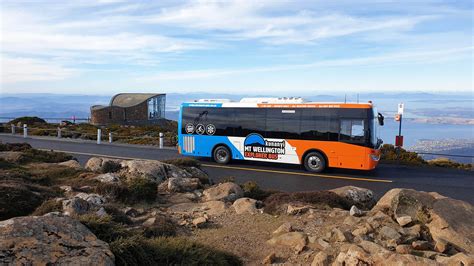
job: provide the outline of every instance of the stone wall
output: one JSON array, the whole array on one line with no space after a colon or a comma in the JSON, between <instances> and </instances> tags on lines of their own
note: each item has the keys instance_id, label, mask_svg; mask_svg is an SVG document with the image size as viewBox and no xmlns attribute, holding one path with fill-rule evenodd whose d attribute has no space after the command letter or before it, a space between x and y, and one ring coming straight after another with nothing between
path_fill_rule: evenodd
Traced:
<instances>
[{"instance_id":1,"label":"stone wall","mask_svg":"<svg viewBox=\"0 0 474 266\"><path fill-rule=\"evenodd\" d=\"M147 103L146 101L138 105L126 108L114 106L110 106L99 109L91 109L91 123L95 125L121 124L153 124L153 121L148 119L148 112Z\"/></svg>"}]
</instances>

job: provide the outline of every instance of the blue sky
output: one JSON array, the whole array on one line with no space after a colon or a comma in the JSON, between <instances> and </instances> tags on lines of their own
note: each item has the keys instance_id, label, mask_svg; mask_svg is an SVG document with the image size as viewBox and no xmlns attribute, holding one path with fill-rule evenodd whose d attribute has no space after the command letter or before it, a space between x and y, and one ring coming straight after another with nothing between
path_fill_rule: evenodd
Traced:
<instances>
[{"instance_id":1,"label":"blue sky","mask_svg":"<svg viewBox=\"0 0 474 266\"><path fill-rule=\"evenodd\" d=\"M317 93L348 93L412 91L442 92L471 91L473 84L473 11L471 1L248 1L14 1L0 0L1 12L1 93L26 93L37 92L83 94L111 94L121 92L206 92L303 95Z\"/></svg>"}]
</instances>

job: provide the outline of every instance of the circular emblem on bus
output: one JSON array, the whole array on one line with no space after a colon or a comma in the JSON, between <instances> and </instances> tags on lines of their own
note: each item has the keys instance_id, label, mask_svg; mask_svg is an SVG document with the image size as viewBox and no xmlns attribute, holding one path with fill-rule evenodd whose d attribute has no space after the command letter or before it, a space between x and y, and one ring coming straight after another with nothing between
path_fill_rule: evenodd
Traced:
<instances>
[{"instance_id":1,"label":"circular emblem on bus","mask_svg":"<svg viewBox=\"0 0 474 266\"><path fill-rule=\"evenodd\" d=\"M206 131L208 135L214 135L216 131L216 127L212 124L208 124L206 127Z\"/></svg>"},{"instance_id":2,"label":"circular emblem on bus","mask_svg":"<svg viewBox=\"0 0 474 266\"><path fill-rule=\"evenodd\" d=\"M195 129L195 128L194 124L188 123L187 125L186 123L185 130L187 134L193 134Z\"/></svg>"},{"instance_id":3,"label":"circular emblem on bus","mask_svg":"<svg viewBox=\"0 0 474 266\"><path fill-rule=\"evenodd\" d=\"M196 127L196 133L200 135L203 135L201 134L205 133L205 126L202 124L198 124Z\"/></svg>"}]
</instances>

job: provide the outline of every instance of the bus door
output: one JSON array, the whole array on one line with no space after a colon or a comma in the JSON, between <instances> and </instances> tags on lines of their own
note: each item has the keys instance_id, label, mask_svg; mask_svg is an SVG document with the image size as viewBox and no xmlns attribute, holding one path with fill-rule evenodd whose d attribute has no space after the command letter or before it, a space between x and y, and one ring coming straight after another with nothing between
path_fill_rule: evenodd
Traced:
<instances>
[{"instance_id":1,"label":"bus door","mask_svg":"<svg viewBox=\"0 0 474 266\"><path fill-rule=\"evenodd\" d=\"M341 158L339 158L339 167L348 168L352 168L356 169L365 167L366 159L366 149L363 145L365 144L366 134L366 123L364 119L358 118L340 118L340 127L339 140L344 146L341 152Z\"/></svg>"}]
</instances>

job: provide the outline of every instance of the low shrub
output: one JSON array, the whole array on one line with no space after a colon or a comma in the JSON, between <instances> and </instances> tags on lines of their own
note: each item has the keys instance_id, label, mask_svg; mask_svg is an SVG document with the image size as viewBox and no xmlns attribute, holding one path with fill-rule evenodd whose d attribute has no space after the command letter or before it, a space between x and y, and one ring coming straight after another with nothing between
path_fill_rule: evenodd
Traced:
<instances>
[{"instance_id":1,"label":"low shrub","mask_svg":"<svg viewBox=\"0 0 474 266\"><path fill-rule=\"evenodd\" d=\"M448 168L454 168L467 170L471 170L472 168L472 164L466 164L460 163L453 161L448 158L444 158L440 157L440 158L433 159L428 161L428 164L432 166Z\"/></svg>"},{"instance_id":2,"label":"low shrub","mask_svg":"<svg viewBox=\"0 0 474 266\"><path fill-rule=\"evenodd\" d=\"M108 160L104 162L101 167L101 172L104 173L111 173L118 172L121 168L121 164L118 162L110 160Z\"/></svg>"},{"instance_id":3,"label":"low shrub","mask_svg":"<svg viewBox=\"0 0 474 266\"><path fill-rule=\"evenodd\" d=\"M333 192L327 191L313 191L311 192L302 192L286 193L282 192L273 194L268 197L264 200L264 211L271 214L277 214L286 212L285 205L291 203L295 204L296 203L307 205L311 205L317 208L335 208L348 209L352 206L346 199L340 196Z\"/></svg>"},{"instance_id":4,"label":"low shrub","mask_svg":"<svg viewBox=\"0 0 474 266\"><path fill-rule=\"evenodd\" d=\"M241 185L242 189L244 192L244 197L246 197L262 201L264 200L272 194L277 193L276 191L266 190L261 189L255 181L248 181Z\"/></svg>"},{"instance_id":5,"label":"low shrub","mask_svg":"<svg viewBox=\"0 0 474 266\"><path fill-rule=\"evenodd\" d=\"M117 265L243 265L238 257L229 253L221 251L199 244L190 241L184 238L170 238L162 237L151 239L146 239L139 236L135 236L130 238L122 238L110 243L110 247L115 256Z\"/></svg>"},{"instance_id":6,"label":"low shrub","mask_svg":"<svg viewBox=\"0 0 474 266\"><path fill-rule=\"evenodd\" d=\"M126 203L130 197L130 193L131 193L127 186L125 184L105 183L99 183L95 188L95 192L104 196Z\"/></svg>"},{"instance_id":7,"label":"low shrub","mask_svg":"<svg viewBox=\"0 0 474 266\"><path fill-rule=\"evenodd\" d=\"M50 199L45 201L38 207L36 209L32 214L32 215L37 216L41 216L48 213L53 212L58 212L62 211L62 202L55 199Z\"/></svg>"},{"instance_id":8,"label":"low shrub","mask_svg":"<svg viewBox=\"0 0 474 266\"><path fill-rule=\"evenodd\" d=\"M28 171L30 175L29 180L31 182L44 185L49 185L47 186L53 185L60 184L68 180L76 178L81 171L76 169L64 166L48 165L43 165L40 164L36 165L28 166Z\"/></svg>"},{"instance_id":9,"label":"low shrub","mask_svg":"<svg viewBox=\"0 0 474 266\"><path fill-rule=\"evenodd\" d=\"M170 219L163 216L157 216L155 221L154 225L149 227L144 227L143 232L142 230L142 235L147 238L151 238L163 236L175 236L177 227L175 223L171 220Z\"/></svg>"},{"instance_id":10,"label":"low shrub","mask_svg":"<svg viewBox=\"0 0 474 266\"><path fill-rule=\"evenodd\" d=\"M224 177L219 180L219 182L220 184L230 182L235 183L236 181L235 182L235 177L231 176L227 176L229 177Z\"/></svg>"},{"instance_id":11,"label":"low shrub","mask_svg":"<svg viewBox=\"0 0 474 266\"><path fill-rule=\"evenodd\" d=\"M131 202L137 202L141 201L152 202L156 200L157 194L157 184L154 182L148 179L144 178L135 178L127 182L127 186L130 191L130 195L129 200L131 200Z\"/></svg>"},{"instance_id":12,"label":"low shrub","mask_svg":"<svg viewBox=\"0 0 474 266\"><path fill-rule=\"evenodd\" d=\"M0 159L0 169L10 169L18 167L13 163L8 162L1 158Z\"/></svg>"},{"instance_id":13,"label":"low shrub","mask_svg":"<svg viewBox=\"0 0 474 266\"><path fill-rule=\"evenodd\" d=\"M119 223L122 224L129 225L133 223L131 219L119 209L112 205L108 204L108 205L103 206L105 210L110 216L113 222Z\"/></svg>"},{"instance_id":14,"label":"low shrub","mask_svg":"<svg viewBox=\"0 0 474 266\"><path fill-rule=\"evenodd\" d=\"M25 157L27 158L25 162L27 163L34 162L56 163L62 162L74 159L74 157L65 153L60 152L46 151L39 150L35 149L30 149L23 151Z\"/></svg>"},{"instance_id":15,"label":"low shrub","mask_svg":"<svg viewBox=\"0 0 474 266\"><path fill-rule=\"evenodd\" d=\"M19 122L22 126L24 124L30 125L34 125L47 124L47 122L45 120L38 117L32 117L27 116L23 117L19 117L8 122L8 124L12 124L17 125Z\"/></svg>"},{"instance_id":16,"label":"low shrub","mask_svg":"<svg viewBox=\"0 0 474 266\"><path fill-rule=\"evenodd\" d=\"M86 214L78 217L78 220L88 228L95 235L100 239L106 242L111 242L116 240L120 238L129 237L133 235L133 233L129 231L122 225L113 221L111 216L107 215L102 217L100 217L94 214Z\"/></svg>"},{"instance_id":17,"label":"low shrub","mask_svg":"<svg viewBox=\"0 0 474 266\"><path fill-rule=\"evenodd\" d=\"M198 160L191 158L174 158L176 159L171 159L165 160L162 162L174 165L180 167L198 167L198 169L201 165L201 164Z\"/></svg>"},{"instance_id":18,"label":"low shrub","mask_svg":"<svg viewBox=\"0 0 474 266\"><path fill-rule=\"evenodd\" d=\"M2 182L0 185L0 220L5 220L13 217L29 215L31 213L42 203L44 198L39 194L38 194L33 191L27 186L23 184L15 182Z\"/></svg>"},{"instance_id":19,"label":"low shrub","mask_svg":"<svg viewBox=\"0 0 474 266\"><path fill-rule=\"evenodd\" d=\"M397 148L393 145L389 144L384 144L381 148L381 160L388 161L397 161L397 157L400 162L407 164L416 165L421 165L426 164L426 161L420 156L415 152L409 152L402 148L398 151L397 152Z\"/></svg>"},{"instance_id":20,"label":"low shrub","mask_svg":"<svg viewBox=\"0 0 474 266\"><path fill-rule=\"evenodd\" d=\"M3 144L5 143L0 143L0 151L25 151L31 149L32 149L31 145L27 143L9 143Z\"/></svg>"},{"instance_id":21,"label":"low shrub","mask_svg":"<svg viewBox=\"0 0 474 266\"><path fill-rule=\"evenodd\" d=\"M157 195L157 184L154 182L144 178L136 178L122 184L104 183L99 183L95 188L96 193L106 196L110 197L121 202L129 204L133 204L141 201L152 202L156 199Z\"/></svg>"}]
</instances>

